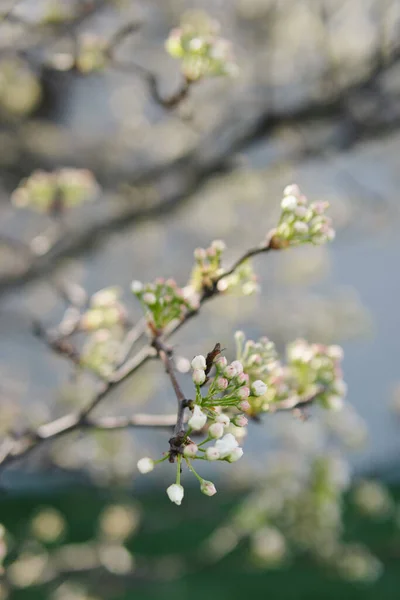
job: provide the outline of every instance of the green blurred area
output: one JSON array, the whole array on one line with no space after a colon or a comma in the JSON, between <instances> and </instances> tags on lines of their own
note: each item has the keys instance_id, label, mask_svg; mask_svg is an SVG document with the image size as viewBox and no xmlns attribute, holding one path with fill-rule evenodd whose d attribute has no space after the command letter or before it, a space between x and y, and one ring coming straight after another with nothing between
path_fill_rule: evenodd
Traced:
<instances>
[{"instance_id":1,"label":"green blurred area","mask_svg":"<svg viewBox=\"0 0 400 600\"><path fill-rule=\"evenodd\" d=\"M399 597L400 579L400 533L390 521L373 522L360 517L348 502L345 509L346 539L364 541L384 564L384 572L377 582L370 584L344 582L304 557L295 559L291 564L278 569L268 570L256 567L251 561L245 542L241 542L233 552L217 562L211 564L202 544L215 528L226 520L243 494L226 490L205 502L196 489L187 489L186 504L178 508L167 501L164 491L157 488L140 493L117 489L110 491L87 487L77 487L57 492L3 497L0 503L1 519L13 539L14 546L30 535L31 520L41 507L54 507L66 518L68 529L62 539L55 544L78 544L99 539L99 517L107 506L117 504L140 506L142 516L138 530L124 543L135 560L134 575L124 576L111 573L102 568L81 575L88 599L109 598L120 600L135 598L146 600L172 599L186 597L196 600L208 597L224 600L246 596L256 598L264 596L284 600L312 600L344 598L351 600L379 598L386 600L394 600ZM70 578L66 575L43 584L13 590L10 596L11 600L36 600L53 597L55 590ZM400 499L400 486L390 489L395 499ZM79 581L80 577L78 572L71 579ZM48 547L51 555L51 543Z\"/></svg>"}]
</instances>

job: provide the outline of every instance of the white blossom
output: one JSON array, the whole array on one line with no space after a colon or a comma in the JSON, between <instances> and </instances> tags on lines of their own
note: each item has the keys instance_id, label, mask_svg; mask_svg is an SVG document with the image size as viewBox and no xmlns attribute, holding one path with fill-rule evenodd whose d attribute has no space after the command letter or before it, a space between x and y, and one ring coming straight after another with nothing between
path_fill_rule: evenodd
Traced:
<instances>
[{"instance_id":1,"label":"white blossom","mask_svg":"<svg viewBox=\"0 0 400 600\"><path fill-rule=\"evenodd\" d=\"M193 413L191 417L188 422L188 425L194 430L201 430L205 425L207 421L207 416L201 409L198 405L194 405Z\"/></svg>"},{"instance_id":2,"label":"white blossom","mask_svg":"<svg viewBox=\"0 0 400 600\"><path fill-rule=\"evenodd\" d=\"M179 484L173 484L168 487L166 491L168 496L171 501L172 502L178 505L181 505L182 500L184 496L184 488Z\"/></svg>"},{"instance_id":3,"label":"white blossom","mask_svg":"<svg viewBox=\"0 0 400 600\"><path fill-rule=\"evenodd\" d=\"M212 447L208 447L206 451L206 456L207 460L212 461L219 460L220 456L220 454L216 447L214 446L210 446Z\"/></svg>"},{"instance_id":4,"label":"white blossom","mask_svg":"<svg viewBox=\"0 0 400 600\"><path fill-rule=\"evenodd\" d=\"M224 425L221 423L216 422L211 425L208 430L209 436L215 439L220 438L223 436L224 430Z\"/></svg>"},{"instance_id":5,"label":"white blossom","mask_svg":"<svg viewBox=\"0 0 400 600\"><path fill-rule=\"evenodd\" d=\"M230 419L227 415L223 414L221 414L217 416L215 420L218 423L222 423L224 427L228 427L230 423Z\"/></svg>"},{"instance_id":6,"label":"white blossom","mask_svg":"<svg viewBox=\"0 0 400 600\"><path fill-rule=\"evenodd\" d=\"M196 355L191 362L191 365L194 370L205 370L206 368L206 360L204 356L202 355Z\"/></svg>"},{"instance_id":7,"label":"white blossom","mask_svg":"<svg viewBox=\"0 0 400 600\"><path fill-rule=\"evenodd\" d=\"M252 385L252 390L254 395L257 396L262 396L266 393L267 389L267 385L262 381L260 380L256 380Z\"/></svg>"},{"instance_id":8,"label":"white blossom","mask_svg":"<svg viewBox=\"0 0 400 600\"><path fill-rule=\"evenodd\" d=\"M147 457L142 457L137 463L137 467L140 473L145 474L151 472L154 468L154 462L151 458Z\"/></svg>"},{"instance_id":9,"label":"white blossom","mask_svg":"<svg viewBox=\"0 0 400 600\"><path fill-rule=\"evenodd\" d=\"M238 461L243 455L243 450L241 447L237 447L232 450L232 451L228 456L227 458L230 463Z\"/></svg>"},{"instance_id":10,"label":"white blossom","mask_svg":"<svg viewBox=\"0 0 400 600\"><path fill-rule=\"evenodd\" d=\"M140 293L143 289L143 285L140 281L136 280L133 280L131 284L131 291L136 294Z\"/></svg>"},{"instance_id":11,"label":"white blossom","mask_svg":"<svg viewBox=\"0 0 400 600\"><path fill-rule=\"evenodd\" d=\"M223 438L216 440L215 447L219 453L221 458L225 458L230 455L233 450L239 446L239 445L235 437L230 433L223 435Z\"/></svg>"},{"instance_id":12,"label":"white blossom","mask_svg":"<svg viewBox=\"0 0 400 600\"><path fill-rule=\"evenodd\" d=\"M192 378L193 382L197 385L202 385L205 381L206 378L205 371L201 369L196 369L193 371Z\"/></svg>"}]
</instances>

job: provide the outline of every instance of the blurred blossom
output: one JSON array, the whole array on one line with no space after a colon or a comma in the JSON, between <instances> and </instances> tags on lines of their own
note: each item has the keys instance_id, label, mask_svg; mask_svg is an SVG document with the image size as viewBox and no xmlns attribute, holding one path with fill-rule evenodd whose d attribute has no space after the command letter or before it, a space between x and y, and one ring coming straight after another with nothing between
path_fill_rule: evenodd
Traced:
<instances>
[{"instance_id":1,"label":"blurred blossom","mask_svg":"<svg viewBox=\"0 0 400 600\"><path fill-rule=\"evenodd\" d=\"M52 543L57 541L62 536L66 529L67 524L62 514L54 508L46 507L39 511L32 520L31 524L32 534L45 543Z\"/></svg>"},{"instance_id":2,"label":"blurred blossom","mask_svg":"<svg viewBox=\"0 0 400 600\"><path fill-rule=\"evenodd\" d=\"M286 545L285 538L278 529L271 527L264 527L254 534L251 539L251 549L254 556L263 566L271 567L275 567L280 565L284 559L286 554Z\"/></svg>"},{"instance_id":3,"label":"blurred blossom","mask_svg":"<svg viewBox=\"0 0 400 600\"><path fill-rule=\"evenodd\" d=\"M15 206L20 207L27 207L36 211L49 213L51 215L57 216L65 210L76 206L87 200L91 200L98 194L98 186L93 175L89 170L85 169L62 168L52 172L47 172L40 170L35 171L27 178L21 181L18 187L13 193L11 199Z\"/></svg>"},{"instance_id":4,"label":"blurred blossom","mask_svg":"<svg viewBox=\"0 0 400 600\"><path fill-rule=\"evenodd\" d=\"M393 501L387 488L385 485L377 481L366 480L358 483L354 489L352 494L352 498L355 505L361 513L367 516L375 518L384 518L390 515L394 507Z\"/></svg>"},{"instance_id":5,"label":"blurred blossom","mask_svg":"<svg viewBox=\"0 0 400 600\"><path fill-rule=\"evenodd\" d=\"M218 36L219 26L217 22L208 18L205 14L201 20L197 18L190 21L187 14L183 19L181 27L172 30L165 44L167 52L172 56L181 60L182 71L186 79L191 82L196 81L206 76L236 75L237 67L234 61L231 44L226 40Z\"/></svg>"},{"instance_id":6,"label":"blurred blossom","mask_svg":"<svg viewBox=\"0 0 400 600\"><path fill-rule=\"evenodd\" d=\"M140 519L140 514L136 506L130 505L110 505L102 512L99 518L99 525L101 533L109 539L121 542L133 534L139 525Z\"/></svg>"}]
</instances>

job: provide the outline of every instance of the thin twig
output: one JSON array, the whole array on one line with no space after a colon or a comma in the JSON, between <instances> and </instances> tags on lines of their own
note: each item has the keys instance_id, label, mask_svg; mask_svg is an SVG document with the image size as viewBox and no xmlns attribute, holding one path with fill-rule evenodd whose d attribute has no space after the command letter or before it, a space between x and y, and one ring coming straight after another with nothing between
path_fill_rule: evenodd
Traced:
<instances>
[{"instance_id":1,"label":"thin twig","mask_svg":"<svg viewBox=\"0 0 400 600\"><path fill-rule=\"evenodd\" d=\"M185 410L187 406L187 400L180 386L175 373L175 368L173 360L171 356L171 352L159 338L154 338L153 345L157 352L169 376L176 395L178 407L177 408L177 413L176 422L174 430L174 436L178 436L183 432L184 416Z\"/></svg>"}]
</instances>

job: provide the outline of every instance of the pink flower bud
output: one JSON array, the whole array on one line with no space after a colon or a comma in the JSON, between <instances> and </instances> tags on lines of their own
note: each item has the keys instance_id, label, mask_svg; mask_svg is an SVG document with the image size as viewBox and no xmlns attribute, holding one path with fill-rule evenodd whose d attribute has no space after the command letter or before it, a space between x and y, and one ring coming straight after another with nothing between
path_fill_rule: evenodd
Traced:
<instances>
[{"instance_id":1,"label":"pink flower bud","mask_svg":"<svg viewBox=\"0 0 400 600\"><path fill-rule=\"evenodd\" d=\"M251 407L250 403L246 400L242 400L238 405L241 411L242 410L244 412L248 411Z\"/></svg>"},{"instance_id":2,"label":"pink flower bud","mask_svg":"<svg viewBox=\"0 0 400 600\"><path fill-rule=\"evenodd\" d=\"M227 365L227 361L226 357L222 356L219 356L214 362L215 365L218 370L223 370Z\"/></svg>"},{"instance_id":3,"label":"pink flower bud","mask_svg":"<svg viewBox=\"0 0 400 600\"><path fill-rule=\"evenodd\" d=\"M156 304L157 300L155 294L154 294L150 292L146 292L142 297L143 301L144 302L150 306Z\"/></svg>"},{"instance_id":4,"label":"pink flower bud","mask_svg":"<svg viewBox=\"0 0 400 600\"><path fill-rule=\"evenodd\" d=\"M239 375L243 373L243 366L241 362L237 360L231 363L231 366L235 368L236 370L237 375Z\"/></svg>"},{"instance_id":5,"label":"pink flower bud","mask_svg":"<svg viewBox=\"0 0 400 600\"><path fill-rule=\"evenodd\" d=\"M246 386L241 388L236 392L237 397L241 400L244 400L250 396L250 389Z\"/></svg>"},{"instance_id":6,"label":"pink flower bud","mask_svg":"<svg viewBox=\"0 0 400 600\"><path fill-rule=\"evenodd\" d=\"M243 415L237 415L233 420L234 425L238 427L245 427L248 423L248 419Z\"/></svg>"},{"instance_id":7,"label":"pink flower bud","mask_svg":"<svg viewBox=\"0 0 400 600\"><path fill-rule=\"evenodd\" d=\"M218 377L215 384L215 388L220 391L223 391L227 389L228 385L228 381L227 379L222 377Z\"/></svg>"},{"instance_id":8,"label":"pink flower bud","mask_svg":"<svg viewBox=\"0 0 400 600\"><path fill-rule=\"evenodd\" d=\"M198 446L195 443L191 443L186 446L185 447L183 453L185 457L190 458L194 458L197 454L198 450Z\"/></svg>"},{"instance_id":9,"label":"pink flower bud","mask_svg":"<svg viewBox=\"0 0 400 600\"><path fill-rule=\"evenodd\" d=\"M214 484L210 481L204 480L202 480L200 488L202 493L208 496L212 496L216 494L218 492L217 491Z\"/></svg>"},{"instance_id":10,"label":"pink flower bud","mask_svg":"<svg viewBox=\"0 0 400 600\"><path fill-rule=\"evenodd\" d=\"M236 380L239 385L244 385L249 383L249 378L248 374L245 373L241 373L238 375Z\"/></svg>"}]
</instances>

